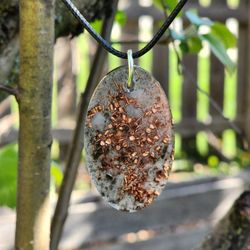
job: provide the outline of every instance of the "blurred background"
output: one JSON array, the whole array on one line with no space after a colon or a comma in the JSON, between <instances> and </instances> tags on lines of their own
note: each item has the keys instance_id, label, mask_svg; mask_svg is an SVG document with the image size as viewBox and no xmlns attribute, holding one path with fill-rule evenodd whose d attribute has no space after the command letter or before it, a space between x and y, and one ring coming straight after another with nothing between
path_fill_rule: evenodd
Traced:
<instances>
[{"instance_id":1,"label":"blurred background","mask_svg":"<svg viewBox=\"0 0 250 250\"><path fill-rule=\"evenodd\" d=\"M237 38L237 47L228 49L229 56L237 65L235 72L228 72L211 50L208 42L203 41L202 48L198 53L190 53L183 56L183 65L187 70L181 75L178 71L178 58L172 43L160 42L152 50L135 62L150 72L160 82L168 97L175 125L175 160L167 189L151 207L135 214L128 214L116 211L103 202L92 184L85 166L85 156L83 152L69 211L69 215L59 249L146 249L172 250L191 249L199 245L204 237L212 227L227 211L238 196L249 184L250 153L244 149L245 136L250 134L246 118L250 111L248 94L249 78L248 66L250 45L247 41L250 29L248 1L240 0L198 0L190 1L186 8L196 8L200 15L224 23ZM51 180L52 184L51 191L54 203L63 178L63 172L68 149L71 142L79 98L85 87L96 50L96 43L86 31L76 38L60 38L56 41L55 48L52 119L54 141L52 147ZM0 249L9 249L14 238L14 230L16 195L18 116L17 104L13 97L9 97L0 103L0 245ZM116 48L125 51L131 48L135 51L149 41L164 19L164 12L155 6L151 0L131 1L120 1L119 8L113 28L111 41ZM127 62L108 54L103 71L103 76L109 71ZM173 25L173 30L180 31L187 25L187 19L177 18ZM91 25L100 32L102 21L96 21ZM209 96L203 93L198 88L204 90Z\"/></svg>"}]
</instances>

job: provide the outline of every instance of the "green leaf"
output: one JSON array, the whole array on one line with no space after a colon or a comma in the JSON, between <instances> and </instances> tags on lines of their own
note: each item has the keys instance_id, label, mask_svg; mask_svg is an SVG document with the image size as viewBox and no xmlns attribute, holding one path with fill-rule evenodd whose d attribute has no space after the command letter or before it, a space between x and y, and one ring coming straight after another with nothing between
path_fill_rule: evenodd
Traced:
<instances>
[{"instance_id":1,"label":"green leaf","mask_svg":"<svg viewBox=\"0 0 250 250\"><path fill-rule=\"evenodd\" d=\"M216 168L219 164L219 160L217 156L211 155L208 159L208 165L213 168Z\"/></svg>"},{"instance_id":2,"label":"green leaf","mask_svg":"<svg viewBox=\"0 0 250 250\"><path fill-rule=\"evenodd\" d=\"M161 0L153 0L153 2L154 6L161 10L163 9L162 3ZM164 0L164 1L165 1L166 0Z\"/></svg>"},{"instance_id":3,"label":"green leaf","mask_svg":"<svg viewBox=\"0 0 250 250\"><path fill-rule=\"evenodd\" d=\"M185 14L189 21L193 24L199 27L200 26L204 25L209 26L211 26L213 23L210 19L206 18L202 18L198 16L195 10L189 10L188 12L187 10Z\"/></svg>"},{"instance_id":4,"label":"green leaf","mask_svg":"<svg viewBox=\"0 0 250 250\"><path fill-rule=\"evenodd\" d=\"M187 48L188 49L186 53L192 53L194 54L199 53L202 48L202 42L198 34L198 30L197 26L193 25L190 25L184 32L185 35L184 36L186 41L186 45L185 45Z\"/></svg>"},{"instance_id":5,"label":"green leaf","mask_svg":"<svg viewBox=\"0 0 250 250\"><path fill-rule=\"evenodd\" d=\"M188 39L187 43L188 45L188 52L191 53L195 54L199 53L202 48L202 42L199 37L191 37L193 38Z\"/></svg>"},{"instance_id":6,"label":"green leaf","mask_svg":"<svg viewBox=\"0 0 250 250\"><path fill-rule=\"evenodd\" d=\"M97 33L100 33L101 31L102 25L102 21L100 20L95 20L95 21L91 23L91 25Z\"/></svg>"},{"instance_id":7,"label":"green leaf","mask_svg":"<svg viewBox=\"0 0 250 250\"><path fill-rule=\"evenodd\" d=\"M13 208L16 206L16 200L17 178L17 167L18 157L17 146L14 144L2 148L0 151L0 206L7 206ZM58 165L54 162L52 162L51 165L51 177L56 186L60 186L61 182L62 182L63 174L61 170Z\"/></svg>"},{"instance_id":8,"label":"green leaf","mask_svg":"<svg viewBox=\"0 0 250 250\"><path fill-rule=\"evenodd\" d=\"M231 60L227 53L227 51L223 43L215 36L211 34L203 34L205 35L201 35L201 38L209 43L211 49L214 54L223 64L229 72L229 73L233 73L236 68L236 64Z\"/></svg>"},{"instance_id":9,"label":"green leaf","mask_svg":"<svg viewBox=\"0 0 250 250\"><path fill-rule=\"evenodd\" d=\"M191 25L187 27L184 32L186 37L186 38L197 37L198 35L198 30L197 26L193 25Z\"/></svg>"},{"instance_id":10,"label":"green leaf","mask_svg":"<svg viewBox=\"0 0 250 250\"><path fill-rule=\"evenodd\" d=\"M172 29L168 30L170 31L170 35L173 40L185 41L186 39L185 35L181 33L179 33Z\"/></svg>"},{"instance_id":11,"label":"green leaf","mask_svg":"<svg viewBox=\"0 0 250 250\"><path fill-rule=\"evenodd\" d=\"M182 41L179 46L183 54L185 54L189 52L189 50L188 45L186 41Z\"/></svg>"},{"instance_id":12,"label":"green leaf","mask_svg":"<svg viewBox=\"0 0 250 250\"><path fill-rule=\"evenodd\" d=\"M61 185L63 177L63 174L61 169L57 164L56 162L52 161L51 166L51 176L53 181L58 188Z\"/></svg>"},{"instance_id":13,"label":"green leaf","mask_svg":"<svg viewBox=\"0 0 250 250\"><path fill-rule=\"evenodd\" d=\"M16 145L8 145L0 150L0 202L0 206L8 206L14 208L16 205L16 191L17 169L17 149Z\"/></svg>"},{"instance_id":14,"label":"green leaf","mask_svg":"<svg viewBox=\"0 0 250 250\"><path fill-rule=\"evenodd\" d=\"M178 0L165 0L166 7L167 5L169 10L170 11L172 12L178 3Z\"/></svg>"},{"instance_id":15,"label":"green leaf","mask_svg":"<svg viewBox=\"0 0 250 250\"><path fill-rule=\"evenodd\" d=\"M227 27L227 26L222 23L218 22L215 22L211 27L211 31L210 33L218 37L219 40L223 43L226 48L232 48L236 47L237 43L237 40L235 36Z\"/></svg>"},{"instance_id":16,"label":"green leaf","mask_svg":"<svg viewBox=\"0 0 250 250\"><path fill-rule=\"evenodd\" d=\"M165 5L167 9L166 9L168 14L170 14L174 9L178 3L178 0L153 0L153 4L158 8L161 10L163 10L163 9ZM178 15L178 17L182 16L182 10Z\"/></svg>"},{"instance_id":17,"label":"green leaf","mask_svg":"<svg viewBox=\"0 0 250 250\"><path fill-rule=\"evenodd\" d=\"M115 17L115 21L121 26L124 26L126 23L127 17L125 12L123 11L118 10L116 13Z\"/></svg>"},{"instance_id":18,"label":"green leaf","mask_svg":"<svg viewBox=\"0 0 250 250\"><path fill-rule=\"evenodd\" d=\"M199 53L202 48L202 42L199 38L195 37L191 38L188 38L190 39L182 41L181 42L179 46L182 52L182 53L186 54L188 53L195 54Z\"/></svg>"}]
</instances>

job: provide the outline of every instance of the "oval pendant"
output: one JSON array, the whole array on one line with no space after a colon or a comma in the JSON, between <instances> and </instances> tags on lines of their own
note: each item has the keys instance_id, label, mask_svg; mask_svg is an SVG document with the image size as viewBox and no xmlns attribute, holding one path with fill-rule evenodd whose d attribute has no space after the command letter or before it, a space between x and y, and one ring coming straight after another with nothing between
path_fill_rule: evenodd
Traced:
<instances>
[{"instance_id":1,"label":"oval pendant","mask_svg":"<svg viewBox=\"0 0 250 250\"><path fill-rule=\"evenodd\" d=\"M166 96L159 83L147 72L138 66L134 66L134 78L135 84L132 91L128 91L127 87L128 71L128 66L122 66L110 72L101 80L94 93L89 104L85 125L85 140L84 138L88 170L97 189L106 201L113 207L119 210L132 212L143 208L152 203L155 198L159 196L166 184L174 157L174 139L171 113Z\"/></svg>"}]
</instances>

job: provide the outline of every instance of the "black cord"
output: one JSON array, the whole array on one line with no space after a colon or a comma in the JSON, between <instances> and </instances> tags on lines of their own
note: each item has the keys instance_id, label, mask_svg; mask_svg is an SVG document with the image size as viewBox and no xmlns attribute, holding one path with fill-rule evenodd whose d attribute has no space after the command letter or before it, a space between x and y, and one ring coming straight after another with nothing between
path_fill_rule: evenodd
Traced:
<instances>
[{"instance_id":1,"label":"black cord","mask_svg":"<svg viewBox=\"0 0 250 250\"><path fill-rule=\"evenodd\" d=\"M118 50L111 46L109 42L104 39L93 29L89 23L83 16L76 7L71 1L72 0L62 0L63 2L70 11L80 22L84 27L96 41L102 45L107 51L116 56L120 58L127 59L127 53ZM132 53L133 58L138 58L142 56L152 49L154 45L158 42L165 32L169 27L179 13L187 2L189 0L180 0L176 7L175 8L172 12L167 18L166 20L148 44L140 50Z\"/></svg>"}]
</instances>

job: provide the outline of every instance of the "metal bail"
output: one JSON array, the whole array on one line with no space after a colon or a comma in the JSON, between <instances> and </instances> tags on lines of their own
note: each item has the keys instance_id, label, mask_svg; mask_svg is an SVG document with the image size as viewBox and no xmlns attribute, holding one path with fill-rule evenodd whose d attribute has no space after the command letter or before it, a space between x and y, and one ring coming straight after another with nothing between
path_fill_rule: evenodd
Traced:
<instances>
[{"instance_id":1,"label":"metal bail","mask_svg":"<svg viewBox=\"0 0 250 250\"><path fill-rule=\"evenodd\" d=\"M128 76L127 89L130 91L132 91L134 86L134 63L132 54L132 50L131 49L127 51L128 65Z\"/></svg>"}]
</instances>

